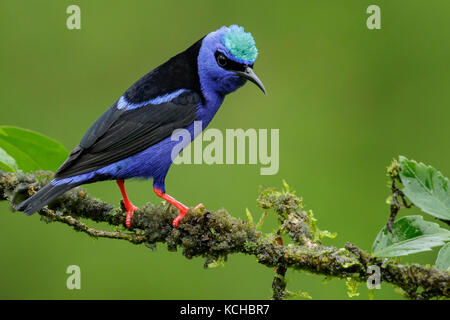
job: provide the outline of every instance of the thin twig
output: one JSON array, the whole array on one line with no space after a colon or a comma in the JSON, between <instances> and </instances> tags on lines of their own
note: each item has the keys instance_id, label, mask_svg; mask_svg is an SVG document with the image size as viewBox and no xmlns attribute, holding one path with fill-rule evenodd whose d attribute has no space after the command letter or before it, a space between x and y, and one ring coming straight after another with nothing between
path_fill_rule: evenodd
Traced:
<instances>
[{"instance_id":1,"label":"thin twig","mask_svg":"<svg viewBox=\"0 0 450 320\"><path fill-rule=\"evenodd\" d=\"M76 219L71 216L64 216L58 215L52 210L45 208L40 210L40 215L48 218L52 221L56 221L61 222L68 225L72 227L76 230L84 232L93 237L98 238L104 238L119 239L128 241L133 243L138 244L142 243L146 241L146 237L143 235L139 235L131 233L115 232L99 230L89 227L84 223Z\"/></svg>"}]
</instances>

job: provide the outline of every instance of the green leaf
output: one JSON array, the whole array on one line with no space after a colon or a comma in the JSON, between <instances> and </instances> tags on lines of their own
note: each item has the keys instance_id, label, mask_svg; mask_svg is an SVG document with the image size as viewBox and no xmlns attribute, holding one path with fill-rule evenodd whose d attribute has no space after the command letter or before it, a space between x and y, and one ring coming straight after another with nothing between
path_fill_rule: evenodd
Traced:
<instances>
[{"instance_id":1,"label":"green leaf","mask_svg":"<svg viewBox=\"0 0 450 320\"><path fill-rule=\"evenodd\" d=\"M11 157L5 150L0 147L0 170L3 170L7 172L12 172L17 170L18 168L17 164L14 158Z\"/></svg>"},{"instance_id":2,"label":"green leaf","mask_svg":"<svg viewBox=\"0 0 450 320\"><path fill-rule=\"evenodd\" d=\"M437 259L435 264L436 268L448 271L450 271L450 242L448 243L440 249Z\"/></svg>"},{"instance_id":3,"label":"green leaf","mask_svg":"<svg viewBox=\"0 0 450 320\"><path fill-rule=\"evenodd\" d=\"M414 253L431 250L432 247L440 246L450 239L450 231L439 227L439 225L435 223L424 221L422 216L417 215L415 216L407 216L397 220L393 225L392 234L389 233L386 226L379 232L372 246L372 250L375 256L382 257L391 257L407 255Z\"/></svg>"},{"instance_id":4,"label":"green leaf","mask_svg":"<svg viewBox=\"0 0 450 320\"><path fill-rule=\"evenodd\" d=\"M401 168L400 175L401 182L404 186L403 193L409 198L412 203L423 211L433 216L441 219L450 220L450 197L449 180L438 171L432 167L401 156L400 155L399 160Z\"/></svg>"},{"instance_id":5,"label":"green leaf","mask_svg":"<svg viewBox=\"0 0 450 320\"><path fill-rule=\"evenodd\" d=\"M0 165L8 171L13 171L19 169L26 172L38 170L50 170L55 171L68 156L68 152L60 143L40 134L29 130L8 126L0 126L0 148L4 153L0 152Z\"/></svg>"}]
</instances>

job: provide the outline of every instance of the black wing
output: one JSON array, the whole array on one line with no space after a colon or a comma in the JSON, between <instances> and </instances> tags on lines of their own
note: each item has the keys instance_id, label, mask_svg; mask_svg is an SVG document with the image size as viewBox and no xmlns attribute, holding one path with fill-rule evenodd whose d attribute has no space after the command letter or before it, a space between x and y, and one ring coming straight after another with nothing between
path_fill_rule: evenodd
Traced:
<instances>
[{"instance_id":1,"label":"black wing","mask_svg":"<svg viewBox=\"0 0 450 320\"><path fill-rule=\"evenodd\" d=\"M169 102L156 105L148 105L127 111L117 109L116 103L102 115L86 133L79 145L71 153L69 157L57 171L55 178L61 179L93 171L136 154L161 141L170 136L174 130L188 126L195 121L197 107L201 101L200 95L194 92L186 92Z\"/></svg>"}]
</instances>

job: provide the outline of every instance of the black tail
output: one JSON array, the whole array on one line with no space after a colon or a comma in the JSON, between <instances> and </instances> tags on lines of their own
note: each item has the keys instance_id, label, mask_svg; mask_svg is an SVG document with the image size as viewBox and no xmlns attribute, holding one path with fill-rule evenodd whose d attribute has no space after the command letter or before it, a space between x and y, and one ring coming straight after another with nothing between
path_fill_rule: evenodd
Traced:
<instances>
[{"instance_id":1,"label":"black tail","mask_svg":"<svg viewBox=\"0 0 450 320\"><path fill-rule=\"evenodd\" d=\"M54 185L48 184L31 197L16 206L16 210L22 211L27 215L32 215L53 200L64 193L76 186L64 184L60 185Z\"/></svg>"}]
</instances>

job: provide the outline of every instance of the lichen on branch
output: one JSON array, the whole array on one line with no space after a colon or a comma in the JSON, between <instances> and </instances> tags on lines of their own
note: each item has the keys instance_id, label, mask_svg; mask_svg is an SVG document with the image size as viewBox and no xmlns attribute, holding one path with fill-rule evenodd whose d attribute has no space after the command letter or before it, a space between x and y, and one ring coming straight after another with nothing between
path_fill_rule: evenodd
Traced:
<instances>
[{"instance_id":1,"label":"lichen on branch","mask_svg":"<svg viewBox=\"0 0 450 320\"><path fill-rule=\"evenodd\" d=\"M214 211L203 208L194 211L192 208L176 229L171 223L178 213L175 208L167 204L154 205L149 202L133 215L131 230L124 229L125 215L123 208L118 208L94 198L81 188L74 188L38 212L46 222L62 222L93 237L101 237L125 240L135 244L144 244L152 249L159 243L166 243L169 251L174 251L180 248L185 258L204 257L206 268L224 262L229 254L240 253L255 256L258 262L275 270L273 285L273 299L282 299L292 294L286 290L286 270L293 269L326 276L339 278L354 282L365 282L371 274L367 270L369 266L376 265L380 267L382 281L401 288L407 297L415 299L450 298L449 281L449 273L434 268L417 265L402 265L388 259L376 258L349 242L343 249L321 244L322 237L334 237L329 232L319 230L312 212L304 210L301 199L291 192L285 183L284 190L269 189L261 190L258 203L262 209L277 214L280 224L276 233L263 233L259 230L260 222L256 225L232 216L224 209ZM6 173L0 171L0 200L8 201L12 207L37 191L51 179L53 173L39 171L34 174ZM122 231L106 231L93 229L81 222L80 217L99 222L105 222ZM289 236L291 243L285 244L280 240L283 235Z\"/></svg>"}]
</instances>

